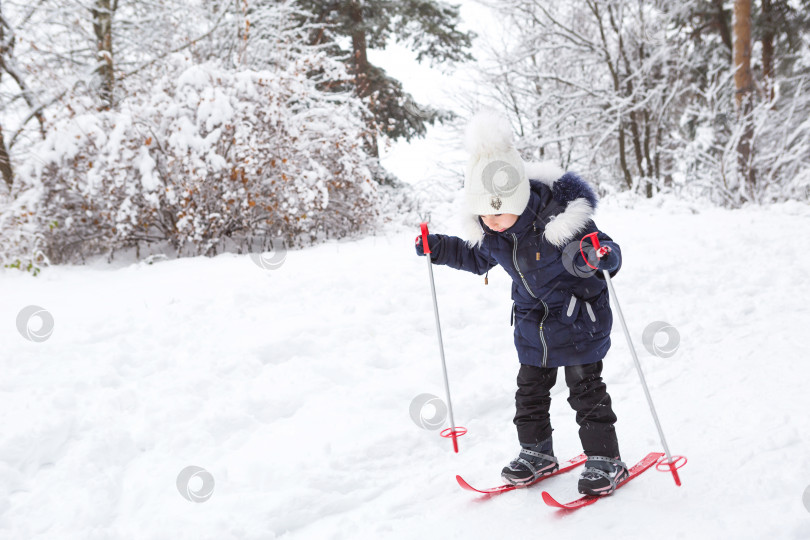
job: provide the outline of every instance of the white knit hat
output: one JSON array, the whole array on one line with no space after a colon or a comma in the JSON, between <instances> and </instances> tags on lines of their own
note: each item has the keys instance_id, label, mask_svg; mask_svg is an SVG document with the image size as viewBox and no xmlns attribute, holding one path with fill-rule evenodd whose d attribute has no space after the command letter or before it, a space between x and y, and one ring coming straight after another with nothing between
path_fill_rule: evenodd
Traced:
<instances>
[{"instance_id":1,"label":"white knit hat","mask_svg":"<svg viewBox=\"0 0 810 540\"><path fill-rule=\"evenodd\" d=\"M465 207L472 215L485 215L505 213L521 215L527 206L530 195L530 188L524 164L513 143L511 126L505 117L492 110L482 110L474 115L466 129L465 146L470 155L465 172Z\"/></svg>"}]
</instances>

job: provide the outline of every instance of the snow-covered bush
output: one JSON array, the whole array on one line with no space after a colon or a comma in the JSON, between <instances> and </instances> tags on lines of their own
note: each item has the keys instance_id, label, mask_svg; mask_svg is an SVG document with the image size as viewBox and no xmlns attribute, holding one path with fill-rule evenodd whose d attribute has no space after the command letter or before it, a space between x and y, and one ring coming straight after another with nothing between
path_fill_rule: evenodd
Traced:
<instances>
[{"instance_id":1,"label":"snow-covered bush","mask_svg":"<svg viewBox=\"0 0 810 540\"><path fill-rule=\"evenodd\" d=\"M213 62L198 64L178 53L153 73L150 86L121 98L114 109L100 112L84 97L64 101L64 114L51 122L46 140L31 147L31 158L17 168L20 181L15 188L15 203L2 215L3 253L7 262L27 257L53 263L79 260L85 256L150 242L169 241L179 254L213 254L228 238L248 251L270 246L274 239L282 239L287 246L300 246L328 237L343 237L366 229L377 221L377 187L372 181L367 157L359 146L364 128L361 102L350 95L321 92L311 70L339 70L343 67L319 54L293 56L267 70L226 69ZM18 228L17 236L5 234L12 227Z\"/></svg>"}]
</instances>

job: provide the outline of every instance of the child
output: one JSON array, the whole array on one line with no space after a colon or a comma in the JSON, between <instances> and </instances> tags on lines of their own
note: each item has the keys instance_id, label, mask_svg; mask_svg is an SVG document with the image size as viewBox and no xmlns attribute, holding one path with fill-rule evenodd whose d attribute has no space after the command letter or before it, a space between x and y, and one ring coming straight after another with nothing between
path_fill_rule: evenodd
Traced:
<instances>
[{"instance_id":1,"label":"child","mask_svg":"<svg viewBox=\"0 0 810 540\"><path fill-rule=\"evenodd\" d=\"M568 401L575 411L583 450L588 457L577 487L582 494L609 495L628 475L627 466L621 461L614 424L617 420L601 376L602 362L609 348L612 316L602 269L614 276L622 264L619 246L597 228L591 219L598 199L589 185L575 174L546 163L523 163L513 144L508 120L489 111L475 115L467 130L466 141L470 156L465 173L465 205L469 215L468 240L439 233L427 236L433 262L482 275L499 263L512 279L514 341L521 366L517 378L515 423L521 448L518 457L502 470L502 478L512 485L525 486L560 468L553 452L552 429L549 418L550 392L556 380L558 367L564 367L566 383L570 390ZM610 249L602 258L589 257L589 263L600 270L590 270L579 251L582 236L597 231L600 244ZM421 236L416 238L416 254L424 255ZM583 248L590 247L590 240L583 241Z\"/></svg>"}]
</instances>

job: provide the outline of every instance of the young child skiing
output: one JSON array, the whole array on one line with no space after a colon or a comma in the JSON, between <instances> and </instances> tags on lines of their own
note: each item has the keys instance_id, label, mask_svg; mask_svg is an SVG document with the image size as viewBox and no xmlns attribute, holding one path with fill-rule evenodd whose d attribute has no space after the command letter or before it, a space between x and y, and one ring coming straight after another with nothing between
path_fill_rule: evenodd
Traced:
<instances>
[{"instance_id":1,"label":"young child skiing","mask_svg":"<svg viewBox=\"0 0 810 540\"><path fill-rule=\"evenodd\" d=\"M598 229L591 218L598 200L591 187L577 175L547 163L524 163L513 145L509 121L493 112L479 112L472 120L466 132L466 145L470 155L465 174L464 199L469 225L467 241L452 235L428 234L432 262L482 275L499 263L512 279L512 323L520 367L517 378L515 423L521 448L518 456L502 469L502 478L512 485L525 486L560 468L553 451L550 417L550 391L557 379L557 367L564 367L565 380L570 392L569 403L575 411L581 443L588 458L578 484L580 494L609 495L629 473L621 459L614 425L616 418L601 374L604 358L610 347L612 316L602 269L614 276L622 264L619 246ZM595 231L601 244L610 250L600 258L589 256L589 263L600 271L589 269L580 252L580 239ZM424 256L421 235L416 240L416 254ZM587 239L582 248L591 246Z\"/></svg>"}]
</instances>

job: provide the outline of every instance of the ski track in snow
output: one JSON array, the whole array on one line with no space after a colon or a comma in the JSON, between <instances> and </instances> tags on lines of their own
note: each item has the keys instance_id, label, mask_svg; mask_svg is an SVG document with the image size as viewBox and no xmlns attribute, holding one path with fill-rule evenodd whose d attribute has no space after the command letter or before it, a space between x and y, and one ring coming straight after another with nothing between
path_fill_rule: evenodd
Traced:
<instances>
[{"instance_id":1,"label":"ski track in snow","mask_svg":"<svg viewBox=\"0 0 810 540\"><path fill-rule=\"evenodd\" d=\"M622 198L602 200L596 223L622 246L624 265L614 282L673 454L689 456L677 489L669 475L651 470L603 502L563 517L544 505L539 494L545 489L563 501L576 496L577 470L531 487L484 501L456 486L455 473L482 488L499 484L499 471L519 449L512 420L517 362L510 325L510 281L502 269L492 269L486 288L481 276L433 266L456 421L469 429L455 455L448 440L414 425L407 412L412 399L423 392L444 396L426 262L412 251L418 227L352 242L332 243L289 253L281 268L263 271L248 257L233 254L162 262L47 268L37 279L12 270L0 271L0 339L4 345L0 386L0 538L212 538L468 538L544 536L556 538L810 538L810 515L801 498L810 483L808 361L805 349L808 324L807 284L810 256L802 243L810 212L806 205L790 204L730 211L660 199L626 208ZM605 361L604 376L618 416L617 431L624 461L634 462L660 446L618 319L614 317L613 346ZM551 401L556 455L565 460L582 450L561 373ZM23 340L14 324L19 310L30 304L42 306L55 317L55 333L42 344ZM666 359L647 354L640 339L645 325L658 320L675 325L682 339L676 355ZM178 473L189 464L206 468L216 481L211 499L197 505L181 497L175 484ZM453 234L459 232L439 221L430 231Z\"/></svg>"}]
</instances>

